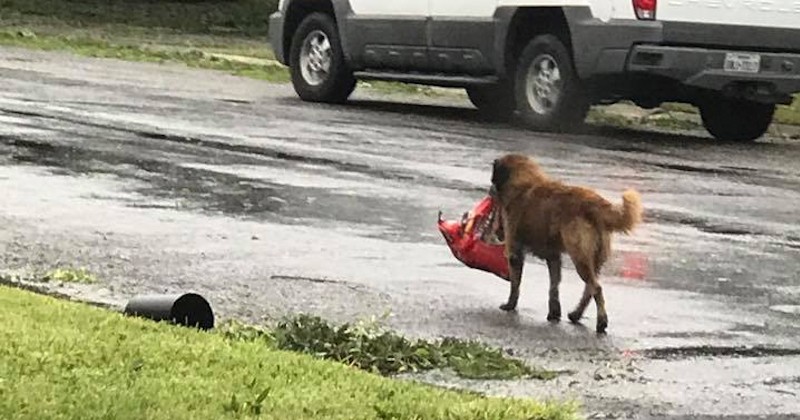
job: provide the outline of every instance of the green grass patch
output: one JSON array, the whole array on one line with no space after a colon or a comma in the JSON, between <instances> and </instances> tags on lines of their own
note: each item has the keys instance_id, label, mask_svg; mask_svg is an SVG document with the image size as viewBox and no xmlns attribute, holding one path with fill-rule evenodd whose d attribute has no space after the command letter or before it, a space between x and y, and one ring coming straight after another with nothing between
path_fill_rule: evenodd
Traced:
<instances>
[{"instance_id":1,"label":"green grass patch","mask_svg":"<svg viewBox=\"0 0 800 420\"><path fill-rule=\"evenodd\" d=\"M0 419L142 419L146 418L203 419L255 418L282 419L568 419L576 417L575 406L541 403L529 400L491 398L388 379L343 365L295 353L277 350L255 340L244 340L137 319L83 305L36 295L0 286L0 318L4 322L0 334Z\"/></svg>"},{"instance_id":2,"label":"green grass patch","mask_svg":"<svg viewBox=\"0 0 800 420\"><path fill-rule=\"evenodd\" d=\"M697 114L698 112L697 108L692 105L684 103L679 103L669 102L661 105L661 108L666 111L687 113L692 114Z\"/></svg>"},{"instance_id":3,"label":"green grass patch","mask_svg":"<svg viewBox=\"0 0 800 420\"><path fill-rule=\"evenodd\" d=\"M691 130L702 129L702 125L698 122L691 119L677 116L668 111L667 113L659 113L639 118L623 115L607 110L603 107L594 107L590 111L587 117L586 123L610 126L620 128L627 128L648 127L669 130Z\"/></svg>"},{"instance_id":4,"label":"green grass patch","mask_svg":"<svg viewBox=\"0 0 800 420\"><path fill-rule=\"evenodd\" d=\"M586 118L586 122L590 124L595 124L612 126L614 127L627 128L635 126L637 120L623 115L607 112L603 107L592 107L589 111Z\"/></svg>"},{"instance_id":5,"label":"green grass patch","mask_svg":"<svg viewBox=\"0 0 800 420\"><path fill-rule=\"evenodd\" d=\"M265 37L268 32L268 16L277 9L278 0L27 0L0 0L0 15L6 24L26 23L35 18L40 20L57 21L73 27L84 27L101 24L121 24L151 28L166 28L186 33L209 34L234 34L255 37Z\"/></svg>"},{"instance_id":6,"label":"green grass patch","mask_svg":"<svg viewBox=\"0 0 800 420\"><path fill-rule=\"evenodd\" d=\"M87 284L97 283L97 277L84 268L74 268L69 267L65 268L57 268L50 271L42 277L42 281L47 282L76 283Z\"/></svg>"},{"instance_id":7,"label":"green grass patch","mask_svg":"<svg viewBox=\"0 0 800 420\"><path fill-rule=\"evenodd\" d=\"M437 90L428 86L406 83L379 81L371 80L367 82L362 82L360 83L377 92L388 94L413 95L418 95L432 97L442 96L442 90Z\"/></svg>"},{"instance_id":8,"label":"green grass patch","mask_svg":"<svg viewBox=\"0 0 800 420\"><path fill-rule=\"evenodd\" d=\"M56 20L31 16L25 16L27 18L8 21L0 16L0 26L9 34L27 33L39 36L56 37L67 39L89 39L119 45L143 46L157 48L190 49L200 49L207 52L231 54L264 59L275 59L266 37L249 37L242 35L199 34L183 32L166 28L153 28L110 23L81 26L71 26Z\"/></svg>"},{"instance_id":9,"label":"green grass patch","mask_svg":"<svg viewBox=\"0 0 800 420\"><path fill-rule=\"evenodd\" d=\"M86 268L76 268L68 266L54 268L45 272L38 272L24 269L10 270L0 270L0 281L7 283L61 283L94 284L99 282L98 278Z\"/></svg>"},{"instance_id":10,"label":"green grass patch","mask_svg":"<svg viewBox=\"0 0 800 420\"><path fill-rule=\"evenodd\" d=\"M644 126L649 126L669 130L691 130L702 129L703 127L701 123L697 121L685 118L676 117L676 116L668 114L661 114L657 117L653 118L647 118L642 122Z\"/></svg>"},{"instance_id":11,"label":"green grass patch","mask_svg":"<svg viewBox=\"0 0 800 420\"><path fill-rule=\"evenodd\" d=\"M305 353L317 357L339 362L378 374L386 375L417 372L434 369L451 369L459 376L470 379L507 379L520 378L551 379L558 375L554 372L530 367L520 360L508 357L502 351L477 342L449 338L436 342L421 340L409 340L381 326L378 320L335 326L316 316L302 315L280 321L274 328L268 329L233 323L223 328L223 333L226 337L251 341L260 341L279 349Z\"/></svg>"},{"instance_id":12,"label":"green grass patch","mask_svg":"<svg viewBox=\"0 0 800 420\"><path fill-rule=\"evenodd\" d=\"M25 27L8 28L0 33L0 44L49 51L66 51L79 55L98 58L111 58L130 61L161 63L179 63L194 68L217 70L238 76L278 83L286 83L290 81L289 69L274 61L274 56L264 40L262 44L238 37L202 36L177 35L169 32L142 33L141 28L107 26L89 29L73 29L48 26L34 31ZM361 82L361 86L380 93L406 95L441 96L442 92L425 86L392 82L373 81Z\"/></svg>"},{"instance_id":13,"label":"green grass patch","mask_svg":"<svg viewBox=\"0 0 800 420\"><path fill-rule=\"evenodd\" d=\"M197 49L172 49L141 45L118 44L101 39L77 37L66 37L47 35L38 35L30 31L18 30L0 32L0 44L44 50L53 50L68 51L82 56L105 58L112 58L131 61L163 63L169 62L176 63L182 63L190 67L223 71L234 75L243 76L273 82L285 82L289 80L288 73L285 67L276 64L242 61L229 59Z\"/></svg>"},{"instance_id":14,"label":"green grass patch","mask_svg":"<svg viewBox=\"0 0 800 420\"><path fill-rule=\"evenodd\" d=\"M792 125L800 125L800 95L796 95L794 101L791 105L785 106L779 106L774 117L774 121L781 124Z\"/></svg>"},{"instance_id":15,"label":"green grass patch","mask_svg":"<svg viewBox=\"0 0 800 420\"><path fill-rule=\"evenodd\" d=\"M0 35L0 44L45 50L62 50L90 57L113 58L131 61L182 63L191 67L224 71L234 75L273 82L284 83L290 81L288 69L274 62L274 55L268 43L268 17L277 7L277 0L167 0L163 1L143 0L0 0L0 24L4 28ZM391 82L373 81L360 83L361 86L380 93L403 95L441 96L443 91L424 86Z\"/></svg>"}]
</instances>

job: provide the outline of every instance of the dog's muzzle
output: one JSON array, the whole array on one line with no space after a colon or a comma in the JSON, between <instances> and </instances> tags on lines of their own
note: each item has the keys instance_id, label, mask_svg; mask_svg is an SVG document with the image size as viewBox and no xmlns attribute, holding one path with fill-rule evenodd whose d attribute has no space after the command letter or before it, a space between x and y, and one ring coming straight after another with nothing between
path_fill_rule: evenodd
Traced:
<instances>
[{"instance_id":1,"label":"dog's muzzle","mask_svg":"<svg viewBox=\"0 0 800 420\"><path fill-rule=\"evenodd\" d=\"M497 196L497 189L495 185L491 185L488 191L488 195L493 198L496 198Z\"/></svg>"}]
</instances>

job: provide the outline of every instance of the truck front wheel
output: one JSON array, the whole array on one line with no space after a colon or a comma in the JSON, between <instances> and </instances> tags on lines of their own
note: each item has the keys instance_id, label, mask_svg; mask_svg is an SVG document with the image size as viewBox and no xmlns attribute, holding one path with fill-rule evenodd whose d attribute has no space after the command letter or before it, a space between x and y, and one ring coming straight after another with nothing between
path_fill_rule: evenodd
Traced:
<instances>
[{"instance_id":1,"label":"truck front wheel","mask_svg":"<svg viewBox=\"0 0 800 420\"><path fill-rule=\"evenodd\" d=\"M516 102L520 112L525 121L535 129L552 130L568 130L584 121L590 104L579 80L567 48L555 35L541 35L534 38L523 50L517 63L515 89Z\"/></svg>"},{"instance_id":2,"label":"truck front wheel","mask_svg":"<svg viewBox=\"0 0 800 420\"><path fill-rule=\"evenodd\" d=\"M718 96L704 100L699 104L699 108L704 127L714 137L719 140L737 142L749 142L760 138L768 129L772 121L776 107L774 104L768 104L744 100L739 100Z\"/></svg>"},{"instance_id":3,"label":"truck front wheel","mask_svg":"<svg viewBox=\"0 0 800 420\"><path fill-rule=\"evenodd\" d=\"M293 36L290 53L290 70L293 87L300 98L306 101L317 102L340 103L346 101L355 88L356 81L345 61L339 36L335 22L330 16L322 13L312 13L303 20Z\"/></svg>"}]
</instances>

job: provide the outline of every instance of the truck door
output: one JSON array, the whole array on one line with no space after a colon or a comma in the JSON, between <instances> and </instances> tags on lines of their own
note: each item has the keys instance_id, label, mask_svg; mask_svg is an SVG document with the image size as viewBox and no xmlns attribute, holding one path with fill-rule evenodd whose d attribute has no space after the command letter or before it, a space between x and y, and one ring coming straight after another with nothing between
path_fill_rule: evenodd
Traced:
<instances>
[{"instance_id":1,"label":"truck door","mask_svg":"<svg viewBox=\"0 0 800 420\"><path fill-rule=\"evenodd\" d=\"M423 70L428 68L427 31L429 12L429 0L349 0L351 13L348 17L347 25L348 43L353 54L353 61L361 67L376 70L384 69L395 70Z\"/></svg>"},{"instance_id":2,"label":"truck door","mask_svg":"<svg viewBox=\"0 0 800 420\"><path fill-rule=\"evenodd\" d=\"M498 0L430 0L431 29L431 43L429 47L429 57L432 67L439 71L455 74L479 75L491 72L494 68L492 63L495 38L495 25L494 14L498 4Z\"/></svg>"}]
</instances>

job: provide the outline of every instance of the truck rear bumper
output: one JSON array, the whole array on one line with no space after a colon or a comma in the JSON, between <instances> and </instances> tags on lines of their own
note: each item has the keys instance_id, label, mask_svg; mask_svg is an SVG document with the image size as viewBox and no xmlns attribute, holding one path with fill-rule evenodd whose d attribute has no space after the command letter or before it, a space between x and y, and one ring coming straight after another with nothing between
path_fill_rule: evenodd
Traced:
<instances>
[{"instance_id":1,"label":"truck rear bumper","mask_svg":"<svg viewBox=\"0 0 800 420\"><path fill-rule=\"evenodd\" d=\"M652 74L676 80L687 86L718 91L729 91L733 94L751 96L755 99L760 97L766 100L779 100L785 103L787 96L800 91L800 54L786 53L768 53L752 52L760 58L760 65L756 72L729 71L724 68L727 53L747 53L742 51L654 45L636 45L631 48L626 67L627 72Z\"/></svg>"},{"instance_id":2,"label":"truck rear bumper","mask_svg":"<svg viewBox=\"0 0 800 420\"><path fill-rule=\"evenodd\" d=\"M567 13L572 37L573 55L578 74L583 79L610 76L652 76L677 82L691 88L721 90L746 86L772 98L785 101L790 94L800 92L800 29L781 29L745 26L708 25L704 24L620 19L601 21L591 16L591 12L575 8ZM761 67L756 74L724 71L725 56L730 52L759 54L761 58Z\"/></svg>"}]
</instances>

